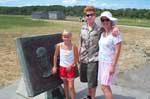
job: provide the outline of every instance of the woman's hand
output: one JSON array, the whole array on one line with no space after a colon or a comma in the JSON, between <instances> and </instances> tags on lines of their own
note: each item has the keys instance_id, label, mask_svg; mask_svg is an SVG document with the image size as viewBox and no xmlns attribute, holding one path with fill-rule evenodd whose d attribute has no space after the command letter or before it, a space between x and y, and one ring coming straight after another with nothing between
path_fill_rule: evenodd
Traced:
<instances>
[{"instance_id":1,"label":"woman's hand","mask_svg":"<svg viewBox=\"0 0 150 99\"><path fill-rule=\"evenodd\" d=\"M113 75L115 72L115 66L112 66L111 64L110 69L110 75Z\"/></svg>"}]
</instances>

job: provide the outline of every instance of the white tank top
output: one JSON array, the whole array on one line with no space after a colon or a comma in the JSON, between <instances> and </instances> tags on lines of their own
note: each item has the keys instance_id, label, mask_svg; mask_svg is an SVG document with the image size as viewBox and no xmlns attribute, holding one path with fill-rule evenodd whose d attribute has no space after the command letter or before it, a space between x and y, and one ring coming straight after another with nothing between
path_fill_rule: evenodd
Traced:
<instances>
[{"instance_id":1,"label":"white tank top","mask_svg":"<svg viewBox=\"0 0 150 99\"><path fill-rule=\"evenodd\" d=\"M59 65L63 67L67 67L71 65L74 61L74 55L73 46L71 50L65 50L60 47L60 64Z\"/></svg>"}]
</instances>

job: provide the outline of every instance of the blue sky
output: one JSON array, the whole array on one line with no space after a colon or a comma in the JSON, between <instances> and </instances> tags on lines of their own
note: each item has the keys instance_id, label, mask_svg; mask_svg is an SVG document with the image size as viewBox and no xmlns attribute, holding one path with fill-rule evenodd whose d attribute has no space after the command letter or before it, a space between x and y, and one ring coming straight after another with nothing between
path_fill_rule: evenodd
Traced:
<instances>
[{"instance_id":1,"label":"blue sky","mask_svg":"<svg viewBox=\"0 0 150 99\"><path fill-rule=\"evenodd\" d=\"M150 0L0 0L0 6L19 6L17 7L24 6L39 5L60 5L67 6L82 5L91 5L98 8L103 8L101 9L105 8L112 9L127 8L131 8L144 9L150 9Z\"/></svg>"}]
</instances>

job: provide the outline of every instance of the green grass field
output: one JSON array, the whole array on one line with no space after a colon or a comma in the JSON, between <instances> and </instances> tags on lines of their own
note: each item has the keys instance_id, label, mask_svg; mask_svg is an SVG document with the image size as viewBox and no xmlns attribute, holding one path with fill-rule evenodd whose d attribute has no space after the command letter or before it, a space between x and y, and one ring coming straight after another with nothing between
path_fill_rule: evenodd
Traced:
<instances>
[{"instance_id":1,"label":"green grass field","mask_svg":"<svg viewBox=\"0 0 150 99\"><path fill-rule=\"evenodd\" d=\"M135 19L123 18L119 18L119 25L123 25L134 26L146 27L150 27L150 20L144 19Z\"/></svg>"},{"instance_id":2,"label":"green grass field","mask_svg":"<svg viewBox=\"0 0 150 99\"><path fill-rule=\"evenodd\" d=\"M77 42L78 39L76 38L79 34L80 30L80 28L83 23L79 22L78 18L76 17L66 17L68 18L66 19L70 21L55 20L34 20L30 17L32 16L25 16L17 15L19 16L13 15L0 15L0 38L1 44L0 42L0 47L3 46L13 46L14 48L13 44L6 43L12 41L12 37L14 39L16 37L23 36L34 35L41 34L54 33L61 32L65 29L68 29L72 31L74 35L74 42ZM150 20L140 19L135 19L119 18L119 20L118 24L121 25L137 26L150 27Z\"/></svg>"},{"instance_id":3,"label":"green grass field","mask_svg":"<svg viewBox=\"0 0 150 99\"><path fill-rule=\"evenodd\" d=\"M80 30L81 26L84 23L80 22L79 22L78 18L75 18L69 17L67 21L63 20L32 20L30 16L25 16L5 15L0 15L0 66L0 87L3 86L7 85L11 83L20 77L21 73L20 66L17 56L16 52L15 39L17 37L22 37L26 36L48 34L55 33L59 33L63 31L65 29L72 31L73 35L73 42L77 44L78 44ZM150 33L150 29L149 29L130 27L119 26L123 36L123 42L122 51L120 57L119 66L120 64L120 71L131 68L135 68L136 67L144 64L147 62L146 59L148 56L150 52L150 39L149 41ZM125 19L119 18L119 24L124 25L132 25L137 26L150 27L150 21L148 20L141 20Z\"/></svg>"},{"instance_id":4,"label":"green grass field","mask_svg":"<svg viewBox=\"0 0 150 99\"><path fill-rule=\"evenodd\" d=\"M18 26L27 27L31 27L44 26L48 25L48 22L44 22L39 20L40 21L34 21L30 19L29 18L31 17L20 16L8 15L10 16L6 15L0 15L0 29L4 29L13 28Z\"/></svg>"},{"instance_id":5,"label":"green grass field","mask_svg":"<svg viewBox=\"0 0 150 99\"><path fill-rule=\"evenodd\" d=\"M0 15L0 39L1 43L0 44L0 49L2 46L14 48L14 44L8 43L6 42L11 42L15 39L14 38L22 36L27 36L41 34L55 33L59 33L63 31L65 29L71 30L73 33L74 34L79 34L80 28L80 27L82 24L83 23L72 21L73 22L68 21L56 20L34 20L29 16L23 16L7 15ZM76 37L76 36L77 35L73 36ZM74 39L77 40L79 39Z\"/></svg>"}]
</instances>

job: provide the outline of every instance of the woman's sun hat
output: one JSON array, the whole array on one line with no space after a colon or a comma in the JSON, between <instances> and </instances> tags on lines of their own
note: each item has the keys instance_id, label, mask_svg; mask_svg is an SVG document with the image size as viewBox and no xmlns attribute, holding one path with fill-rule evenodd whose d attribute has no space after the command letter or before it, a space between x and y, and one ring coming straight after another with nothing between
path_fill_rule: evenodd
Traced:
<instances>
[{"instance_id":1,"label":"woman's sun hat","mask_svg":"<svg viewBox=\"0 0 150 99\"><path fill-rule=\"evenodd\" d=\"M106 17L111 21L112 21L114 25L117 24L117 18L114 18L111 13L112 12L107 11L103 11L105 12L102 12L99 18L101 19L102 17ZM100 19L100 21L101 21L101 20Z\"/></svg>"}]
</instances>

